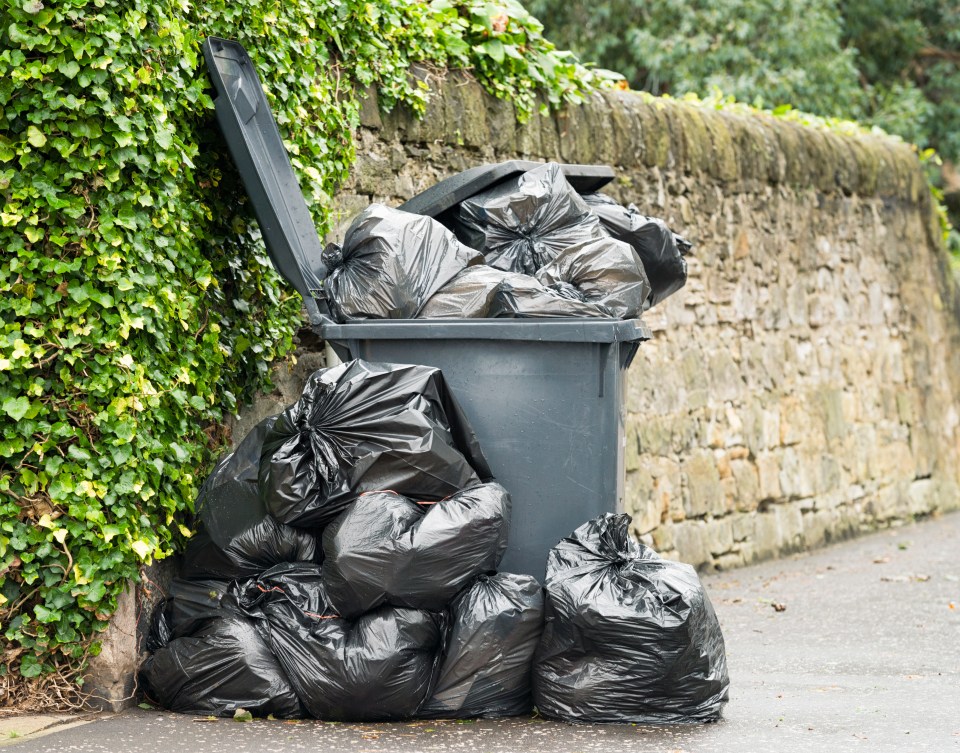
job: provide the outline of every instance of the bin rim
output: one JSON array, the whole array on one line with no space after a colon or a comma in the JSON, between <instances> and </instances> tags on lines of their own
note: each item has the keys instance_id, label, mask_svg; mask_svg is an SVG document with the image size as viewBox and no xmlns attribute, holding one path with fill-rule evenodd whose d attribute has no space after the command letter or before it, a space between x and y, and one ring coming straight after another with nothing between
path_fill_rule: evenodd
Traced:
<instances>
[{"instance_id":1,"label":"bin rim","mask_svg":"<svg viewBox=\"0 0 960 753\"><path fill-rule=\"evenodd\" d=\"M312 329L325 340L333 342L355 340L500 340L556 342L588 342L605 343L646 341L653 337L649 327L639 319L625 320L573 318L541 319L449 319L436 320L421 319L370 320L340 324L326 318Z\"/></svg>"}]
</instances>

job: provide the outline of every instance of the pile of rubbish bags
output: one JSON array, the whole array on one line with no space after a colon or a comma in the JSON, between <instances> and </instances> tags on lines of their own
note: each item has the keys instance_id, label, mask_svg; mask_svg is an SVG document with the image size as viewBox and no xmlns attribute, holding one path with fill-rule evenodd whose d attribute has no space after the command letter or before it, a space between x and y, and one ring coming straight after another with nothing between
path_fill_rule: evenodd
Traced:
<instances>
[{"instance_id":1,"label":"pile of rubbish bags","mask_svg":"<svg viewBox=\"0 0 960 753\"><path fill-rule=\"evenodd\" d=\"M332 314L340 323L371 319L522 318L578 317L633 319L683 286L688 276L685 256L691 245L658 219L646 217L632 204L625 208L603 194L578 195L556 163L548 163L462 201L446 227L436 220L373 203L349 226L343 245L329 244L322 257L330 272L322 289Z\"/></svg>"},{"instance_id":2,"label":"pile of rubbish bags","mask_svg":"<svg viewBox=\"0 0 960 753\"><path fill-rule=\"evenodd\" d=\"M313 373L296 403L256 426L208 477L196 501L200 524L185 553L183 571L153 615L140 677L148 698L171 711L231 717L241 708L256 716L351 721L514 716L537 710L546 717L582 722L648 722L708 721L718 718L728 691L723 639L710 603L692 567L664 560L628 537L629 516L608 515L583 525L550 553L545 589L531 575L496 572L509 538L510 493L493 479L472 430L437 368L353 361Z\"/></svg>"}]
</instances>

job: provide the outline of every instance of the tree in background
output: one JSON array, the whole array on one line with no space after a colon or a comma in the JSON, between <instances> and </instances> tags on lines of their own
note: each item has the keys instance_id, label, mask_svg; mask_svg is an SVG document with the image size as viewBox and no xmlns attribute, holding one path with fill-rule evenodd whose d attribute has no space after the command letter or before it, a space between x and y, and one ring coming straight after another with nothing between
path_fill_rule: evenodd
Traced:
<instances>
[{"instance_id":1,"label":"tree in background","mask_svg":"<svg viewBox=\"0 0 960 753\"><path fill-rule=\"evenodd\" d=\"M709 93L714 87L742 101L769 107L786 104L819 115L855 119L867 125L877 125L922 147L937 149L945 162L942 178L956 226L960 217L960 179L954 166L960 162L960 4L955 0L607 0L591 3L572 3L561 0L528 0L529 9L544 23L546 34L560 46L569 47L584 58L624 74L633 87L657 94Z\"/></svg>"},{"instance_id":2,"label":"tree in background","mask_svg":"<svg viewBox=\"0 0 960 753\"><path fill-rule=\"evenodd\" d=\"M924 148L934 147L944 159L943 181L948 205L953 213L955 227L960 216L960 179L955 168L960 161L960 5L954 0L843 0L838 8L844 22L842 44L856 52L862 92L854 110L837 114L852 116L900 135Z\"/></svg>"}]
</instances>

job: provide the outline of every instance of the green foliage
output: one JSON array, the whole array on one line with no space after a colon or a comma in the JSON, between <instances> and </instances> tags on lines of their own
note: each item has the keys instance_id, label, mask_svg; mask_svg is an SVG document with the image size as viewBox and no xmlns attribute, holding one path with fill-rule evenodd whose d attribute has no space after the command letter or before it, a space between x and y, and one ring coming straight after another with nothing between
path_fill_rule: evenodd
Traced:
<instances>
[{"instance_id":1,"label":"green foliage","mask_svg":"<svg viewBox=\"0 0 960 753\"><path fill-rule=\"evenodd\" d=\"M520 116L530 115L538 90L552 103L575 101L602 79L544 40L538 23L514 3L438 0L432 4L399 0L300 0L251 2L146 0L15 0L0 8L0 385L0 630L5 638L0 674L33 678L61 665L76 667L113 611L126 579L137 578L140 564L170 554L191 532L181 524L217 445L222 418L266 382L269 362L290 350L301 302L272 271L211 116L212 104L198 46L206 34L240 39L257 64L320 233L328 228L328 196L344 178L354 157L351 133L358 121L357 90L376 83L386 106L402 102L422 112L427 91L408 71L412 63L467 66L490 91L515 102Z\"/></svg>"},{"instance_id":2,"label":"green foliage","mask_svg":"<svg viewBox=\"0 0 960 753\"><path fill-rule=\"evenodd\" d=\"M658 94L704 93L716 87L742 101L756 101L772 106L788 103L808 111L825 114L837 111L858 88L853 52L840 47L840 19L833 0L610 0L598 3L573 3L556 0L530 0L531 11L547 20L551 36L600 64L623 73L633 86Z\"/></svg>"},{"instance_id":3,"label":"green foliage","mask_svg":"<svg viewBox=\"0 0 960 753\"><path fill-rule=\"evenodd\" d=\"M853 114L901 135L923 147L934 147L947 159L960 163L960 6L953 0L844 0L839 4L844 20L844 43L857 51L857 64L862 74L863 97Z\"/></svg>"}]
</instances>

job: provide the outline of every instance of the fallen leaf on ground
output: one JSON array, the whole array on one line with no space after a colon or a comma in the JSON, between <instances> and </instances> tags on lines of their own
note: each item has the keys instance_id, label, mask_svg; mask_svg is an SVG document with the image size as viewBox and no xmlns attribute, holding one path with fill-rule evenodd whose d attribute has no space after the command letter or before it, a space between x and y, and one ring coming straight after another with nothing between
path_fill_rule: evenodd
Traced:
<instances>
[{"instance_id":1,"label":"fallen leaf on ground","mask_svg":"<svg viewBox=\"0 0 960 753\"><path fill-rule=\"evenodd\" d=\"M253 717L252 713L242 708L238 708L235 712L233 719L239 722L249 722L253 721Z\"/></svg>"},{"instance_id":2,"label":"fallen leaf on ground","mask_svg":"<svg viewBox=\"0 0 960 753\"><path fill-rule=\"evenodd\" d=\"M773 602L771 605L776 612L782 612L786 611L787 607L786 603L777 602Z\"/></svg>"},{"instance_id":3,"label":"fallen leaf on ground","mask_svg":"<svg viewBox=\"0 0 960 753\"><path fill-rule=\"evenodd\" d=\"M873 560L873 564L884 564L890 562L890 556L881 556L883 557L878 557Z\"/></svg>"}]
</instances>

